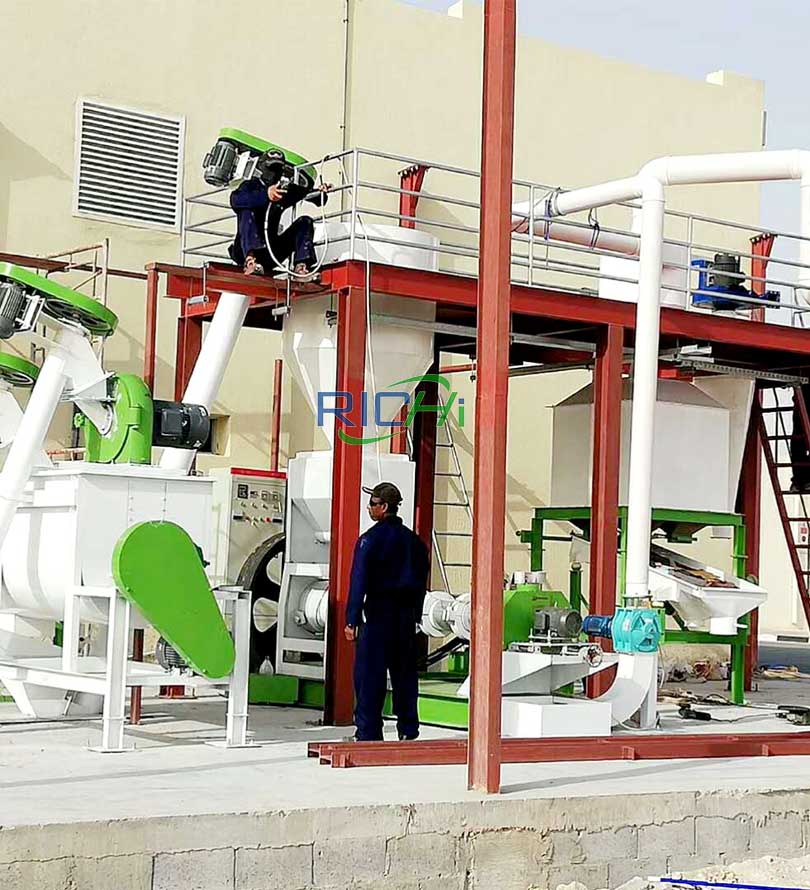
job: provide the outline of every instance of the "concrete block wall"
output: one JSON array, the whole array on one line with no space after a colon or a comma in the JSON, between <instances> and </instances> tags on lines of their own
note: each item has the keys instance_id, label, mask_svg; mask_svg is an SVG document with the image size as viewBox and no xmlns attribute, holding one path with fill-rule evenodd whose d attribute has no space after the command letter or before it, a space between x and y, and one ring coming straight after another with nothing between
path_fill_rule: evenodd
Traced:
<instances>
[{"instance_id":1,"label":"concrete block wall","mask_svg":"<svg viewBox=\"0 0 810 890\"><path fill-rule=\"evenodd\" d=\"M0 886L5 890L284 890L539 890L577 880L589 888L614 888L636 876L658 875L736 861L768 854L789 858L810 853L810 792L771 792L767 793L678 793L563 799L476 799L452 803L319 809L249 814L173 817L1 828L0 833Z\"/></svg>"}]
</instances>

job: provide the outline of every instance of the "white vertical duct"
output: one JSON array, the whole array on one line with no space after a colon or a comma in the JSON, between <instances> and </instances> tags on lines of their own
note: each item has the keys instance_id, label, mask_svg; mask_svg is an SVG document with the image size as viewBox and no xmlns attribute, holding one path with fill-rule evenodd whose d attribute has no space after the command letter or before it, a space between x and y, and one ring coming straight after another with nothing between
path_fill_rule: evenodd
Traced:
<instances>
[{"instance_id":1,"label":"white vertical duct","mask_svg":"<svg viewBox=\"0 0 810 890\"><path fill-rule=\"evenodd\" d=\"M664 186L709 183L758 182L778 180L801 180L801 225L800 260L806 267L799 270L797 296L810 305L810 151L749 152L660 158L645 165L637 176L554 195L548 202L547 213L552 217L642 198L642 228L640 248L640 277L636 321L636 338L628 511L627 595L634 598L647 597L649 589L650 515L653 426L657 381L663 236Z\"/></svg>"},{"instance_id":2,"label":"white vertical duct","mask_svg":"<svg viewBox=\"0 0 810 890\"><path fill-rule=\"evenodd\" d=\"M184 403L201 405L210 412L235 346L249 306L249 296L223 291L216 309L183 398ZM186 473L190 471L196 452L192 450L166 448L160 462L161 469L181 470Z\"/></svg>"},{"instance_id":3,"label":"white vertical duct","mask_svg":"<svg viewBox=\"0 0 810 890\"><path fill-rule=\"evenodd\" d=\"M651 511L654 423L658 378L658 356L664 213L664 193L662 184L654 178L644 183L642 199L642 224L633 383L628 509L628 528L627 597L646 597L648 592L649 549L651 530Z\"/></svg>"}]
</instances>

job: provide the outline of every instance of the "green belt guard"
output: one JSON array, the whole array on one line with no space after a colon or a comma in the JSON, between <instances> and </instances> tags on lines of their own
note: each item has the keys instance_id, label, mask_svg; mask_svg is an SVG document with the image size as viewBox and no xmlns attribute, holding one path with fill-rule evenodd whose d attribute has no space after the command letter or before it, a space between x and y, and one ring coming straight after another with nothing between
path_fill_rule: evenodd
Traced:
<instances>
[{"instance_id":1,"label":"green belt guard","mask_svg":"<svg viewBox=\"0 0 810 890\"><path fill-rule=\"evenodd\" d=\"M38 366L18 356L7 353L0 352L0 380L13 387L31 388L35 384L39 371Z\"/></svg>"},{"instance_id":2,"label":"green belt guard","mask_svg":"<svg viewBox=\"0 0 810 890\"><path fill-rule=\"evenodd\" d=\"M117 542L112 559L113 576L120 592L171 645L185 660L194 671L209 679L225 678L233 671L235 652L233 642L205 573L198 549L186 531L176 524L162 521L138 523L127 530Z\"/></svg>"},{"instance_id":3,"label":"green belt guard","mask_svg":"<svg viewBox=\"0 0 810 890\"><path fill-rule=\"evenodd\" d=\"M115 331L118 320L113 312L91 297L69 288L57 282L26 269L7 262L0 262L0 286L4 283L19 286L25 293L39 295L43 301L42 313L57 320L78 325L93 336L107 337Z\"/></svg>"},{"instance_id":4,"label":"green belt guard","mask_svg":"<svg viewBox=\"0 0 810 890\"><path fill-rule=\"evenodd\" d=\"M76 413L73 425L84 430L87 461L98 463L151 464L154 413L152 396L142 378L129 374L119 374L109 379L115 420L111 433L103 436L84 414Z\"/></svg>"}]
</instances>

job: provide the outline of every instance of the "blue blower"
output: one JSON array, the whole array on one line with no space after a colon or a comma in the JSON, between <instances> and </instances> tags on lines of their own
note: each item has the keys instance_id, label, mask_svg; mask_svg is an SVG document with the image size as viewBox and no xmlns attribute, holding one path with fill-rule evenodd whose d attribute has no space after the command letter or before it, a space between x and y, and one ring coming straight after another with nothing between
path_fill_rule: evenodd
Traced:
<instances>
[{"instance_id":1,"label":"blue blower","mask_svg":"<svg viewBox=\"0 0 810 890\"><path fill-rule=\"evenodd\" d=\"M662 632L659 613L651 609L637 609L619 608L613 616L588 615L583 619L582 632L590 636L612 639L615 651L626 653L648 653L657 651Z\"/></svg>"}]
</instances>

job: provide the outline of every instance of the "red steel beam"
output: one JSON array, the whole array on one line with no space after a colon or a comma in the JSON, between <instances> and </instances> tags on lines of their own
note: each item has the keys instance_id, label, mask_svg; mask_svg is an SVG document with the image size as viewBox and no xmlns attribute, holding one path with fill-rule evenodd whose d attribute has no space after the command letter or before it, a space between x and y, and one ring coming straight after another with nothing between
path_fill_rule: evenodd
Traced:
<instances>
[{"instance_id":1,"label":"red steel beam","mask_svg":"<svg viewBox=\"0 0 810 890\"><path fill-rule=\"evenodd\" d=\"M279 468L279 458L281 427L282 395L283 367L283 360L279 358L274 361L274 375L271 432L270 465L270 470L277 472Z\"/></svg>"},{"instance_id":2,"label":"red steel beam","mask_svg":"<svg viewBox=\"0 0 810 890\"><path fill-rule=\"evenodd\" d=\"M605 329L598 343L594 369L594 405L591 514L591 551L589 613L600 615L613 615L616 605L619 481L621 454L621 417L624 332L621 327L611 325ZM607 691L615 677L615 669L592 676L586 684L588 695L595 698ZM602 642L607 651L612 651L612 645L607 640Z\"/></svg>"},{"instance_id":3,"label":"red steel beam","mask_svg":"<svg viewBox=\"0 0 810 890\"><path fill-rule=\"evenodd\" d=\"M471 678L469 717L468 785L472 789L494 793L500 789L501 745L501 653L503 634L503 589L506 476L506 452L510 314L511 230L516 32L516 0L484 0L484 38L480 253L477 302L477 365L474 494L472 597Z\"/></svg>"},{"instance_id":4,"label":"red steel beam","mask_svg":"<svg viewBox=\"0 0 810 890\"><path fill-rule=\"evenodd\" d=\"M810 355L810 330L709 315L664 307L661 316L661 335L750 348L756 350L777 350ZM513 285L511 289L511 313L597 326L613 324L632 330L636 327L633 304L543 288ZM413 298L450 306L476 307L477 280L451 274L372 264L376 292ZM184 299L200 294L201 271L155 263L159 271L171 270L168 279L166 296ZM331 292L347 287L364 287L365 262L348 261L322 271L322 282ZM232 284L240 283L240 292L249 287L254 305L274 303L276 290L264 282L244 283L245 277L239 273L230 273ZM187 307L186 315L212 315L216 304L213 300ZM294 294L294 300L307 296ZM228 282L217 279L218 286Z\"/></svg>"},{"instance_id":5,"label":"red steel beam","mask_svg":"<svg viewBox=\"0 0 810 890\"><path fill-rule=\"evenodd\" d=\"M156 368L156 353L159 273L156 269L150 268L147 273L146 312L144 348L144 369L143 373L145 384L154 395Z\"/></svg>"},{"instance_id":6,"label":"red steel beam","mask_svg":"<svg viewBox=\"0 0 810 890\"><path fill-rule=\"evenodd\" d=\"M604 737L529 739L508 738L501 741L501 752L503 763L576 762L622 760L656 760L724 757L782 756L810 755L810 732L726 734L673 734L656 736L629 734ZM462 739L443 739L417 742L309 743L308 755L334 767L424 765L460 765L467 761L467 742Z\"/></svg>"},{"instance_id":7,"label":"red steel beam","mask_svg":"<svg viewBox=\"0 0 810 890\"><path fill-rule=\"evenodd\" d=\"M336 421L333 450L329 599L328 610L324 720L329 725L351 725L353 718L353 645L344 638L345 617L354 547L359 534L360 520L359 508L362 479L362 447L344 442L339 434L342 429ZM363 288L348 288L338 294L336 391L350 393L353 406L348 415L357 426L351 431L354 436L362 435L361 398L364 387L367 320L365 293Z\"/></svg>"},{"instance_id":8,"label":"red steel beam","mask_svg":"<svg viewBox=\"0 0 810 890\"><path fill-rule=\"evenodd\" d=\"M72 265L67 261L6 252L0 252L0 262L7 262L19 266L50 272L82 271L91 272L95 271L99 268L90 263L84 263ZM144 280L148 277L145 273L115 268L108 268L106 273L110 276L139 280Z\"/></svg>"}]
</instances>

